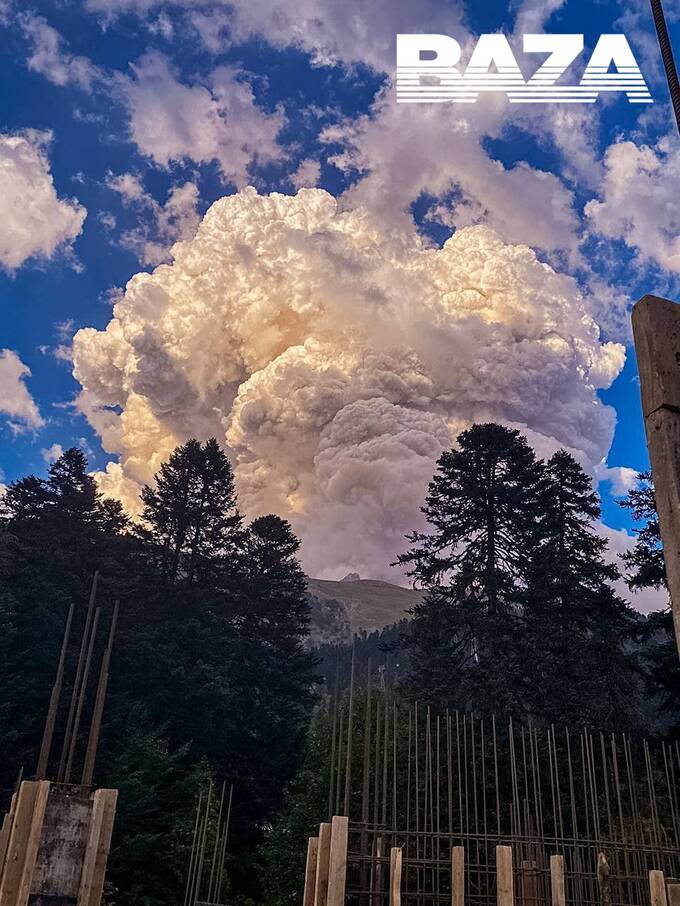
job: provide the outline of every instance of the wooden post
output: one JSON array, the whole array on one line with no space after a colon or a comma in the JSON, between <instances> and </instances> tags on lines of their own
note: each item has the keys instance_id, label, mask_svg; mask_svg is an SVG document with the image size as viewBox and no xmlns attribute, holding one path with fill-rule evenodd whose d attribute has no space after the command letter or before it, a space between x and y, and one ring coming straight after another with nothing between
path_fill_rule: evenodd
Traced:
<instances>
[{"instance_id":1,"label":"wooden post","mask_svg":"<svg viewBox=\"0 0 680 906\"><path fill-rule=\"evenodd\" d=\"M314 906L326 906L328 894L329 861L330 857L331 827L331 823L321 823L319 831L319 839L317 859L317 866L314 893Z\"/></svg>"},{"instance_id":2,"label":"wooden post","mask_svg":"<svg viewBox=\"0 0 680 906\"><path fill-rule=\"evenodd\" d=\"M597 863L597 879L600 896L600 906L612 906L611 881L611 868L605 853L599 851Z\"/></svg>"},{"instance_id":3,"label":"wooden post","mask_svg":"<svg viewBox=\"0 0 680 906\"><path fill-rule=\"evenodd\" d=\"M31 829L35 803L41 783L37 781L26 781L21 784L17 794L14 818L11 828L3 872L0 885L0 906L16 906L17 899L22 878L26 847Z\"/></svg>"},{"instance_id":4,"label":"wooden post","mask_svg":"<svg viewBox=\"0 0 680 906\"><path fill-rule=\"evenodd\" d=\"M512 847L498 845L496 849L497 893L497 906L514 906L513 871L513 862Z\"/></svg>"},{"instance_id":5,"label":"wooden post","mask_svg":"<svg viewBox=\"0 0 680 906\"><path fill-rule=\"evenodd\" d=\"M14 820L17 797L17 793L13 793L11 800L9 810L5 815L3 819L2 829L0 831L0 881L1 881L11 833Z\"/></svg>"},{"instance_id":6,"label":"wooden post","mask_svg":"<svg viewBox=\"0 0 680 906\"><path fill-rule=\"evenodd\" d=\"M663 872L659 870L653 870L649 872L650 898L651 906L667 906L667 901L665 880Z\"/></svg>"},{"instance_id":7,"label":"wooden post","mask_svg":"<svg viewBox=\"0 0 680 906\"><path fill-rule=\"evenodd\" d=\"M680 652L680 306L666 299L647 294L633 308L632 321L640 380L642 407L654 483L656 502L663 545L668 587L672 606L677 644Z\"/></svg>"},{"instance_id":8,"label":"wooden post","mask_svg":"<svg viewBox=\"0 0 680 906\"><path fill-rule=\"evenodd\" d=\"M667 885L667 894L668 906L680 906L680 883L674 882L669 882Z\"/></svg>"},{"instance_id":9,"label":"wooden post","mask_svg":"<svg viewBox=\"0 0 680 906\"><path fill-rule=\"evenodd\" d=\"M391 848L390 861L390 906L401 906L401 890L402 868L402 850L399 846Z\"/></svg>"},{"instance_id":10,"label":"wooden post","mask_svg":"<svg viewBox=\"0 0 680 906\"><path fill-rule=\"evenodd\" d=\"M538 906L538 881L537 864L535 861L523 860L521 866L522 898L522 906Z\"/></svg>"},{"instance_id":11,"label":"wooden post","mask_svg":"<svg viewBox=\"0 0 680 906\"><path fill-rule=\"evenodd\" d=\"M77 902L77 906L99 906L103 891L106 869L114 822L118 791L111 789L99 789L93 795L93 805Z\"/></svg>"},{"instance_id":12,"label":"wooden post","mask_svg":"<svg viewBox=\"0 0 680 906\"><path fill-rule=\"evenodd\" d=\"M551 893L551 900L552 906L566 906L565 878L564 859L562 855L555 854L550 857Z\"/></svg>"},{"instance_id":13,"label":"wooden post","mask_svg":"<svg viewBox=\"0 0 680 906\"><path fill-rule=\"evenodd\" d=\"M31 817L29 831L23 854L23 863L16 901L16 906L27 906L31 890L34 872L39 849L50 786L49 781L39 781Z\"/></svg>"},{"instance_id":14,"label":"wooden post","mask_svg":"<svg viewBox=\"0 0 680 906\"><path fill-rule=\"evenodd\" d=\"M303 906L313 906L316 882L317 868L317 860L319 837L310 837L308 843L303 898Z\"/></svg>"},{"instance_id":15,"label":"wooden post","mask_svg":"<svg viewBox=\"0 0 680 906\"><path fill-rule=\"evenodd\" d=\"M452 869L451 892L452 906L464 906L465 893L464 866L465 851L463 846L457 846L452 848Z\"/></svg>"},{"instance_id":16,"label":"wooden post","mask_svg":"<svg viewBox=\"0 0 680 906\"><path fill-rule=\"evenodd\" d=\"M344 906L347 868L348 828L348 818L344 816L336 816L332 817L329 864L327 906Z\"/></svg>"}]
</instances>

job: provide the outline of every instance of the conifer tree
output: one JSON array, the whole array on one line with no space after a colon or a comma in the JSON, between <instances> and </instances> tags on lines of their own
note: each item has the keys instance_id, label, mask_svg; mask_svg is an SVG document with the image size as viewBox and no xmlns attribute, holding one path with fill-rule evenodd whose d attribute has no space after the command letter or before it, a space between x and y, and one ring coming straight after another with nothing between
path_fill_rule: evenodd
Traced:
<instances>
[{"instance_id":1,"label":"conifer tree","mask_svg":"<svg viewBox=\"0 0 680 906\"><path fill-rule=\"evenodd\" d=\"M308 729L304 757L300 769L286 791L282 806L267 832L263 846L264 878L264 902L270 906L296 906L302 901L307 838L318 834L320 820L325 818L327 809L329 777L329 753L328 740L331 730L327 713L321 708L316 711Z\"/></svg>"},{"instance_id":2,"label":"conifer tree","mask_svg":"<svg viewBox=\"0 0 680 906\"><path fill-rule=\"evenodd\" d=\"M411 534L411 550L399 559L417 585L426 589L425 599L414 610L410 687L414 696L441 704L511 712L521 710L525 678L518 658L521 609L520 589L528 571L535 536L533 524L541 468L529 446L517 431L494 424L476 425L459 435L457 448L442 454L423 509L430 530Z\"/></svg>"},{"instance_id":3,"label":"conifer tree","mask_svg":"<svg viewBox=\"0 0 680 906\"><path fill-rule=\"evenodd\" d=\"M228 459L215 438L211 438L202 446L195 438L176 448L155 476L153 485L142 490L144 533L145 544L156 549L159 572L165 584L172 585L176 583L191 584L197 581L212 579L234 564L243 541L240 515L237 511L232 469Z\"/></svg>"},{"instance_id":4,"label":"conifer tree","mask_svg":"<svg viewBox=\"0 0 680 906\"><path fill-rule=\"evenodd\" d=\"M635 546L621 557L627 570L626 580L629 587L633 592L646 588L667 589L663 548L651 472L642 472L637 475L637 485L620 502L623 507L629 509L638 526L633 530L636 536ZM642 645L641 655L643 660L648 691L651 695L659 697L661 711L677 733L680 726L680 667L672 615L669 607L649 615L642 627L640 638Z\"/></svg>"},{"instance_id":5,"label":"conifer tree","mask_svg":"<svg viewBox=\"0 0 680 906\"><path fill-rule=\"evenodd\" d=\"M531 709L534 716L576 725L585 723L602 729L629 726L634 717L636 682L630 639L633 618L630 608L615 592L611 584L620 576L617 567L605 559L607 542L597 531L595 523L600 518L600 504L590 478L572 456L560 449L546 462L535 511L535 542L524 608L526 661L529 666L531 679Z\"/></svg>"},{"instance_id":6,"label":"conifer tree","mask_svg":"<svg viewBox=\"0 0 680 906\"><path fill-rule=\"evenodd\" d=\"M73 630L73 640L80 629L94 571L117 562L122 550L122 536L127 523L119 503L103 499L87 469L87 461L82 452L74 448L66 451L51 465L46 479L30 475L10 484L0 503L0 670L0 737L3 741L3 756L0 760L0 789L9 787L22 765L27 775L33 772L69 605L72 601L76 606Z\"/></svg>"}]
</instances>

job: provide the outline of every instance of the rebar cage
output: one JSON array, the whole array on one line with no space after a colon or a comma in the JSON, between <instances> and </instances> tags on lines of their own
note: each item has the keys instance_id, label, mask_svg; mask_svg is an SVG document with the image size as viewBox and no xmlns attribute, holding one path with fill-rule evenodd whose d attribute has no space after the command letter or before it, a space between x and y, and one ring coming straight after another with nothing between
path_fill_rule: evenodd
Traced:
<instances>
[{"instance_id":1,"label":"rebar cage","mask_svg":"<svg viewBox=\"0 0 680 906\"><path fill-rule=\"evenodd\" d=\"M328 814L349 817L347 897L358 906L385 906L389 901L390 858L393 847L402 848L402 902L431 906L444 899L451 902L451 854L453 847L464 847L466 902L480 905L496 902L496 845L510 845L513 851L513 883L516 902L533 906L550 903L550 856L563 856L567 902L585 905L606 902L612 906L642 906L649 903L649 870L662 870L667 880L680 879L680 815L676 782L680 772L680 748L677 742L640 739L627 735L502 722L468 712L436 711L404 702L388 688L371 689L370 683L364 688L351 688L330 712Z\"/></svg>"}]
</instances>

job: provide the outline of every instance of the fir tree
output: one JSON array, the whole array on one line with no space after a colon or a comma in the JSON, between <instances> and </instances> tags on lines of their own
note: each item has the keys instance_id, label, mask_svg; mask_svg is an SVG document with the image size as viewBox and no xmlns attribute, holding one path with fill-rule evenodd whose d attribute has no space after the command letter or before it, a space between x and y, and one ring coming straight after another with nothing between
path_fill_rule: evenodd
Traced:
<instances>
[{"instance_id":1,"label":"fir tree","mask_svg":"<svg viewBox=\"0 0 680 906\"><path fill-rule=\"evenodd\" d=\"M596 530L595 523L600 517L600 503L589 477L570 454L561 449L547 461L535 510L535 541L524 610L526 661L531 675L531 709L534 716L576 725L584 723L603 729L629 725L633 716L636 688L634 663L630 647L630 634L633 623L631 610L610 585L619 577L617 566L605 560L607 542Z\"/></svg>"},{"instance_id":2,"label":"fir tree","mask_svg":"<svg viewBox=\"0 0 680 906\"><path fill-rule=\"evenodd\" d=\"M635 546L621 557L627 570L626 581L632 592L645 588L666 589L666 575L662 542L651 472L642 472L637 475L637 484L620 503L624 507L630 510L634 519L639 525L633 530L636 536ZM642 646L641 655L644 665L648 691L652 696L658 696L661 711L677 733L680 728L680 669L672 613L668 607L648 615L640 633Z\"/></svg>"},{"instance_id":3,"label":"fir tree","mask_svg":"<svg viewBox=\"0 0 680 906\"><path fill-rule=\"evenodd\" d=\"M142 494L145 543L157 550L159 572L165 584L172 585L179 582L187 584L214 577L236 558L243 539L240 531L241 517L237 510L231 464L214 437L202 445L195 438L175 449L166 463L162 464L152 486L144 487Z\"/></svg>"},{"instance_id":4,"label":"fir tree","mask_svg":"<svg viewBox=\"0 0 680 906\"><path fill-rule=\"evenodd\" d=\"M318 834L320 820L325 818L327 810L329 777L329 754L328 739L330 732L329 719L325 710L319 709L315 714L308 731L303 762L301 768L287 789L282 808L267 833L263 848L264 876L266 880L264 887L264 898L268 906L295 906L302 901L307 839Z\"/></svg>"},{"instance_id":5,"label":"fir tree","mask_svg":"<svg viewBox=\"0 0 680 906\"><path fill-rule=\"evenodd\" d=\"M518 432L495 424L475 425L458 437L458 448L442 454L422 510L431 530L410 535L411 550L399 559L416 583L427 591L424 599L414 610L410 688L422 700L460 707L470 706L486 710L496 708L510 712L520 710L525 681L517 659L521 601L518 590L527 575L534 536L535 501L542 471L530 447Z\"/></svg>"},{"instance_id":6,"label":"fir tree","mask_svg":"<svg viewBox=\"0 0 680 906\"><path fill-rule=\"evenodd\" d=\"M3 741L3 756L0 760L0 788L8 789L21 765L29 776L35 765L69 605L76 604L68 665L72 665L94 571L99 568L114 572L123 548L123 535L127 522L119 504L103 499L87 469L87 460L79 449L69 449L51 466L46 480L31 475L10 484L0 503L0 622L0 663L2 670L0 685L0 737Z\"/></svg>"}]
</instances>

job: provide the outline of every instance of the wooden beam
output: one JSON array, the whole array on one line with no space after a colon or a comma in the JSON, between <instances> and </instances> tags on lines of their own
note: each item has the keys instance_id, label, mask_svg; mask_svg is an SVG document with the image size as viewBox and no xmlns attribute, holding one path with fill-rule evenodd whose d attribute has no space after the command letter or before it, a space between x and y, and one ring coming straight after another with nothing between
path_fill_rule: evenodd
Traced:
<instances>
[{"instance_id":1,"label":"wooden beam","mask_svg":"<svg viewBox=\"0 0 680 906\"><path fill-rule=\"evenodd\" d=\"M5 860L8 849L11 832L13 824L17 797L17 793L13 793L11 800L9 810L5 815L3 819L2 829L0 831L0 882L2 878Z\"/></svg>"},{"instance_id":2,"label":"wooden beam","mask_svg":"<svg viewBox=\"0 0 680 906\"><path fill-rule=\"evenodd\" d=\"M668 906L680 906L680 883L674 882L669 882L667 885L667 894Z\"/></svg>"},{"instance_id":3,"label":"wooden beam","mask_svg":"<svg viewBox=\"0 0 680 906\"><path fill-rule=\"evenodd\" d=\"M24 849L22 870L16 900L16 906L27 906L31 892L33 877L41 839L50 786L49 781L39 781L31 817L29 830Z\"/></svg>"},{"instance_id":4,"label":"wooden beam","mask_svg":"<svg viewBox=\"0 0 680 906\"><path fill-rule=\"evenodd\" d=\"M551 900L552 906L566 906L565 878L564 857L558 854L550 856L551 895Z\"/></svg>"},{"instance_id":5,"label":"wooden beam","mask_svg":"<svg viewBox=\"0 0 680 906\"><path fill-rule=\"evenodd\" d=\"M499 845L496 849L497 893L497 906L514 906L513 867L513 858L512 847Z\"/></svg>"},{"instance_id":6,"label":"wooden beam","mask_svg":"<svg viewBox=\"0 0 680 906\"><path fill-rule=\"evenodd\" d=\"M643 413L663 545L667 579L673 613L677 645L680 653L680 306L666 299L647 294L633 308L632 321L638 365Z\"/></svg>"},{"instance_id":7,"label":"wooden beam","mask_svg":"<svg viewBox=\"0 0 680 906\"><path fill-rule=\"evenodd\" d=\"M10 834L2 877L0 881L0 906L16 906L23 871L26 846L31 829L34 808L40 785L39 781L23 781L17 793L15 812Z\"/></svg>"},{"instance_id":8,"label":"wooden beam","mask_svg":"<svg viewBox=\"0 0 680 906\"><path fill-rule=\"evenodd\" d=\"M331 831L328 884L327 906L345 906L345 897L347 866L348 832L348 818L344 816L333 816L331 826Z\"/></svg>"},{"instance_id":9,"label":"wooden beam","mask_svg":"<svg viewBox=\"0 0 680 906\"><path fill-rule=\"evenodd\" d=\"M402 861L402 849L399 847L392 847L390 854L390 895L389 906L401 906Z\"/></svg>"},{"instance_id":10,"label":"wooden beam","mask_svg":"<svg viewBox=\"0 0 680 906\"><path fill-rule=\"evenodd\" d=\"M452 848L451 858L452 860L452 871L451 892L452 906L464 906L465 894L464 866L465 852L464 846L457 846Z\"/></svg>"},{"instance_id":11,"label":"wooden beam","mask_svg":"<svg viewBox=\"0 0 680 906\"><path fill-rule=\"evenodd\" d=\"M330 851L331 833L331 823L321 823L319 831L319 840L317 858L317 866L314 895L314 906L326 906L328 893L328 882Z\"/></svg>"},{"instance_id":12,"label":"wooden beam","mask_svg":"<svg viewBox=\"0 0 680 906\"><path fill-rule=\"evenodd\" d=\"M651 906L667 906L667 901L665 880L663 872L658 870L653 870L649 872L650 900Z\"/></svg>"},{"instance_id":13,"label":"wooden beam","mask_svg":"<svg viewBox=\"0 0 680 906\"><path fill-rule=\"evenodd\" d=\"M97 906L101 903L115 817L118 793L116 789L99 789L93 795L93 819L91 823L77 903L77 906ZM97 816L95 821L95 811Z\"/></svg>"},{"instance_id":14,"label":"wooden beam","mask_svg":"<svg viewBox=\"0 0 680 906\"><path fill-rule=\"evenodd\" d=\"M310 837L308 841L303 898L303 906L313 906L316 883L317 867L317 861L319 837Z\"/></svg>"}]
</instances>

